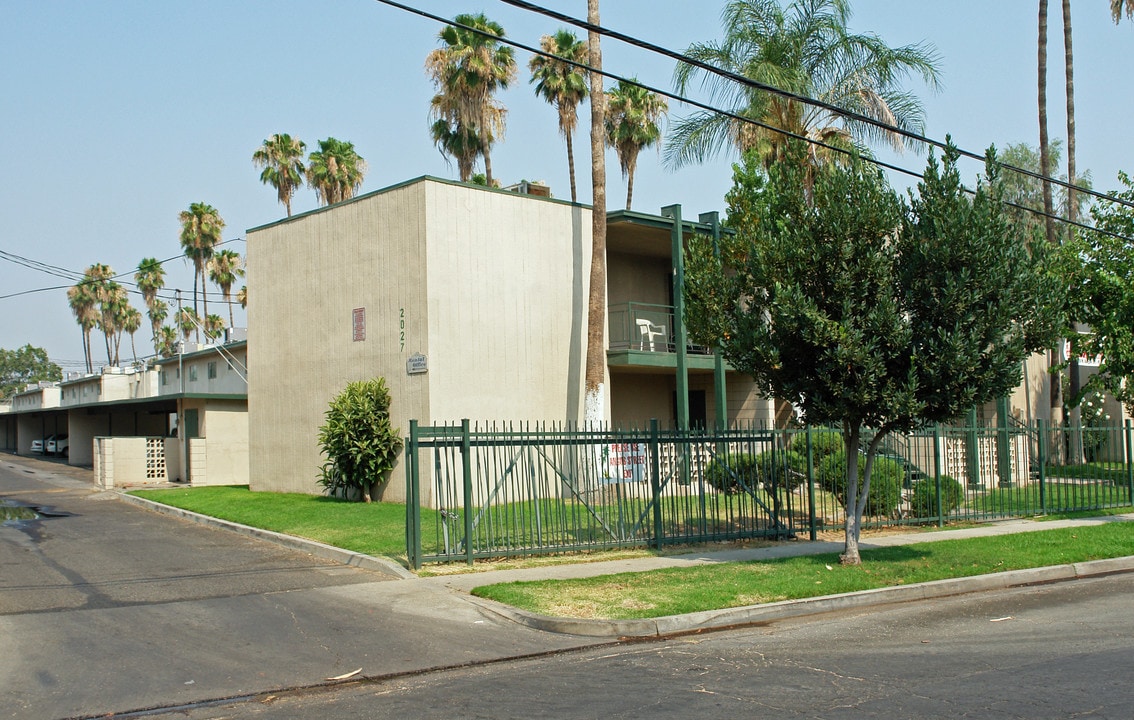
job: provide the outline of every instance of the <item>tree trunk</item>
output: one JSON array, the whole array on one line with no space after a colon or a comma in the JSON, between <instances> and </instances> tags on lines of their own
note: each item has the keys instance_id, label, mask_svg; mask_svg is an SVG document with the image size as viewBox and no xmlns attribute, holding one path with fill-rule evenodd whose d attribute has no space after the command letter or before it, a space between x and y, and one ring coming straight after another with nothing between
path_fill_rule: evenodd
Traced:
<instances>
[{"instance_id":1,"label":"tree trunk","mask_svg":"<svg viewBox=\"0 0 1134 720\"><path fill-rule=\"evenodd\" d=\"M604 132L605 102L602 76L596 71L602 68L599 33L588 31L591 107L591 157L593 196L592 201L592 252L589 285L587 348L585 371L584 420L587 425L599 424L605 420L606 324L606 199L605 136ZM588 23L599 26L599 0L588 0Z\"/></svg>"},{"instance_id":2,"label":"tree trunk","mask_svg":"<svg viewBox=\"0 0 1134 720\"><path fill-rule=\"evenodd\" d=\"M847 467L846 487L844 513L845 535L844 551L840 556L840 565L861 565L859 546L861 515L859 511L858 484L858 466L857 462L860 427L848 428L845 424L843 428Z\"/></svg>"},{"instance_id":3,"label":"tree trunk","mask_svg":"<svg viewBox=\"0 0 1134 720\"><path fill-rule=\"evenodd\" d=\"M209 315L207 309L207 274L203 268L201 275L202 303L203 314L197 318L197 323L196 325L198 328L202 325L206 323ZM208 339L207 333L205 338Z\"/></svg>"},{"instance_id":4,"label":"tree trunk","mask_svg":"<svg viewBox=\"0 0 1134 720\"><path fill-rule=\"evenodd\" d=\"M1066 216L1069 223L1067 227L1067 240L1073 240L1075 233L1074 223L1077 219L1077 202L1074 188L1076 181L1076 141L1073 70L1072 30L1070 0L1062 0L1062 10L1065 58L1067 140L1067 175L1070 186L1067 190L1067 203ZM1081 412L1078 404L1080 389L1078 356L1072 355L1069 368L1071 402L1075 404L1071 411L1070 423L1072 430L1070 453L1070 462L1077 464L1082 462L1082 441Z\"/></svg>"},{"instance_id":5,"label":"tree trunk","mask_svg":"<svg viewBox=\"0 0 1134 720\"><path fill-rule=\"evenodd\" d=\"M487 147L485 147L482 152L484 161L486 180L486 186L490 188L494 187L493 182L492 168L490 157L490 153Z\"/></svg>"},{"instance_id":6,"label":"tree trunk","mask_svg":"<svg viewBox=\"0 0 1134 720\"><path fill-rule=\"evenodd\" d=\"M1051 185L1047 179L1053 170L1050 166L1047 107L1047 30L1048 0L1039 0L1038 27L1038 113L1041 174L1044 178L1042 182L1042 190L1046 239L1049 244L1054 245L1058 243L1053 217L1054 212ZM1050 419L1053 427L1062 426L1062 409L1063 403L1061 379L1053 374L1050 378ZM1058 347L1049 351L1049 367L1054 367L1062 363L1062 341ZM1057 443L1052 448L1056 458L1062 458L1062 443Z\"/></svg>"},{"instance_id":7,"label":"tree trunk","mask_svg":"<svg viewBox=\"0 0 1134 720\"><path fill-rule=\"evenodd\" d=\"M569 167L569 176L571 196L572 203L577 203L577 195L573 147L573 141L570 133L565 133L567 153Z\"/></svg>"}]
</instances>

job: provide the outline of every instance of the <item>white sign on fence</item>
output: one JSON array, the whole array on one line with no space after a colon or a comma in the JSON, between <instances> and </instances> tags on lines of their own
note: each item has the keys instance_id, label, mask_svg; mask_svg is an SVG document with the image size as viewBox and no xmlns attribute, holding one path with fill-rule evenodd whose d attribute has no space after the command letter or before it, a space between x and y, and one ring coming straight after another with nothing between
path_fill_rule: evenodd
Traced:
<instances>
[{"instance_id":1,"label":"white sign on fence","mask_svg":"<svg viewBox=\"0 0 1134 720\"><path fill-rule=\"evenodd\" d=\"M604 464L604 480L609 483L626 482L639 482L647 480L647 452L645 443L615 443L603 448Z\"/></svg>"}]
</instances>

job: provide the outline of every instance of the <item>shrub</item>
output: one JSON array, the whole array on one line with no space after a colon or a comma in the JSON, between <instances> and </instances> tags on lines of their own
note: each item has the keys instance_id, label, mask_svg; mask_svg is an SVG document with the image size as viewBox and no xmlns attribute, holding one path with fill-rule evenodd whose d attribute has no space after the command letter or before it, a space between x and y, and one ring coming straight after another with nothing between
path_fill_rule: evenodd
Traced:
<instances>
[{"instance_id":1,"label":"shrub","mask_svg":"<svg viewBox=\"0 0 1134 720\"><path fill-rule=\"evenodd\" d=\"M868 500L863 514L869 516L890 516L900 505L904 470L900 463L885 457L875 457ZM828 455L821 463L817 471L818 480L822 487L836 496L839 502L846 506L846 486L847 462L845 452ZM865 471L865 455L858 454L858 468L860 479Z\"/></svg>"},{"instance_id":2,"label":"shrub","mask_svg":"<svg viewBox=\"0 0 1134 720\"><path fill-rule=\"evenodd\" d=\"M786 451L765 451L758 454L754 460L758 474L759 481L763 483L766 488L771 488L774 481L777 488L784 488L792 492L806 480L807 472L807 464L806 455L790 449Z\"/></svg>"},{"instance_id":3,"label":"shrub","mask_svg":"<svg viewBox=\"0 0 1134 720\"><path fill-rule=\"evenodd\" d=\"M964 489L960 482L944 474L941 478L941 497L944 508L942 513L938 513L936 482L931 478L920 479L913 484L910 506L911 513L914 517L923 518L937 517L939 515L946 515L961 505L964 499Z\"/></svg>"},{"instance_id":4,"label":"shrub","mask_svg":"<svg viewBox=\"0 0 1134 720\"><path fill-rule=\"evenodd\" d=\"M707 467L705 473L705 480L720 492L731 494L736 492L742 487L741 481L750 489L755 489L760 480L760 474L752 455L748 453L739 453L726 456L714 458Z\"/></svg>"},{"instance_id":5,"label":"shrub","mask_svg":"<svg viewBox=\"0 0 1134 720\"><path fill-rule=\"evenodd\" d=\"M813 461L817 467L826 457L839 453L845 453L845 445L841 432L836 430L823 429L811 432L811 441ZM798 453L806 462L807 448L807 433L803 432L794 435L789 445L789 450Z\"/></svg>"},{"instance_id":6,"label":"shrub","mask_svg":"<svg viewBox=\"0 0 1134 720\"><path fill-rule=\"evenodd\" d=\"M374 499L378 486L385 481L389 472L395 465L403 444L399 429L392 425L389 415L391 399L383 378L350 383L341 393L332 400L325 414L325 423L319 429L318 441L322 452L327 458L318 481L332 495L348 497L357 494L368 503Z\"/></svg>"}]
</instances>

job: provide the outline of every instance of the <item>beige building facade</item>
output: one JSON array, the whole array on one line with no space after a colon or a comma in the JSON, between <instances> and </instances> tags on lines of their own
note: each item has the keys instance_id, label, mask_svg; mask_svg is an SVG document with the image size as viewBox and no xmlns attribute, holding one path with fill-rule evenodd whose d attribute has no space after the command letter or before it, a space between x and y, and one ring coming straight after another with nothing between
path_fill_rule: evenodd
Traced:
<instances>
[{"instance_id":1,"label":"beige building facade","mask_svg":"<svg viewBox=\"0 0 1134 720\"><path fill-rule=\"evenodd\" d=\"M391 391L393 422L406 435L411 419L423 425L471 421L577 423L582 415L591 232L590 208L578 204L424 177L332 206L247 231L248 262L254 273L249 300L249 404L250 482L253 490L320 492L316 480L323 462L316 439L327 405L349 382L383 376ZM644 425L652 417L673 424L676 363L672 343L672 267L669 219L629 214L611 223L609 235L609 322L629 323L630 335L610 329L607 413L612 423ZM750 390L737 378L729 390L736 402L731 418L768 420L771 404L750 398ZM703 393L712 383L712 356L703 353L689 356L690 388ZM404 500L404 473L396 468L385 491L386 499ZM638 304L652 306L647 313L627 319L622 311L639 313ZM702 414L714 411L710 399Z\"/></svg>"}]
</instances>

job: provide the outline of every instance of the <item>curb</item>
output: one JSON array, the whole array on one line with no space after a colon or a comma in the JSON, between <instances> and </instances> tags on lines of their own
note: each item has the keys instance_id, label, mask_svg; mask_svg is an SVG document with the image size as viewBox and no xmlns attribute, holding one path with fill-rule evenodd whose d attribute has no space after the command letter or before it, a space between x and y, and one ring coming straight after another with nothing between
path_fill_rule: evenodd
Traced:
<instances>
[{"instance_id":1,"label":"curb","mask_svg":"<svg viewBox=\"0 0 1134 720\"><path fill-rule=\"evenodd\" d=\"M412 579L417 577L407 569L390 560L342 549L315 541L252 527L188 511L135 496L119 491L116 495L123 501L158 513L175 516L204 526L222 529L263 540L285 547L338 563L380 573L396 579Z\"/></svg>"},{"instance_id":2,"label":"curb","mask_svg":"<svg viewBox=\"0 0 1134 720\"><path fill-rule=\"evenodd\" d=\"M485 610L522 625L547 632L605 638L650 638L715 629L763 623L808 615L887 604L941 598L977 592L1089 578L1134 571L1134 556L1116 558L934 581L907 586L887 587L840 595L834 595L647 619L613 620L567 618L539 615L479 597L469 596L470 601Z\"/></svg>"}]
</instances>

